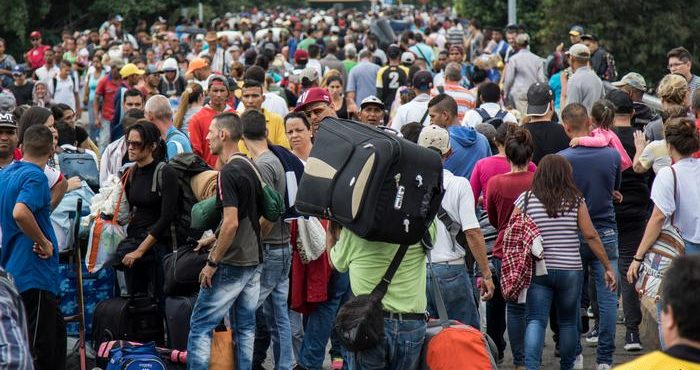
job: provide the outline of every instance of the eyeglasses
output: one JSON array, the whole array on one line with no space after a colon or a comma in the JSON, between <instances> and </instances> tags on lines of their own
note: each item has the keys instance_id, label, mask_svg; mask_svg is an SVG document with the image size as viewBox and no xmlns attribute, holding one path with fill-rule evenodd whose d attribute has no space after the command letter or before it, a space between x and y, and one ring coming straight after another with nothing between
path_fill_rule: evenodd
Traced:
<instances>
[{"instance_id":1,"label":"eyeglasses","mask_svg":"<svg viewBox=\"0 0 700 370\"><path fill-rule=\"evenodd\" d=\"M133 147L137 149L139 149L143 148L144 144L143 142L139 141L126 141L127 147Z\"/></svg>"},{"instance_id":2,"label":"eyeglasses","mask_svg":"<svg viewBox=\"0 0 700 370\"><path fill-rule=\"evenodd\" d=\"M31 38L31 41L37 41L41 39L38 38Z\"/></svg>"},{"instance_id":3,"label":"eyeglasses","mask_svg":"<svg viewBox=\"0 0 700 370\"><path fill-rule=\"evenodd\" d=\"M675 63L669 63L667 67L669 70L675 68L682 66L688 63L689 62L679 62Z\"/></svg>"}]
</instances>

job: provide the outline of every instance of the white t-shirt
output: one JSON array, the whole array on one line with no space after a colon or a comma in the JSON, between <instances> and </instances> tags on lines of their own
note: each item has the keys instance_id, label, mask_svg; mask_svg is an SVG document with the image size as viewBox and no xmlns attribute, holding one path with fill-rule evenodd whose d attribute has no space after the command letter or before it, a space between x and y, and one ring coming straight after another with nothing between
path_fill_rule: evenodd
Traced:
<instances>
[{"instance_id":1,"label":"white t-shirt","mask_svg":"<svg viewBox=\"0 0 700 370\"><path fill-rule=\"evenodd\" d=\"M59 67L55 65L48 69L45 65L35 70L36 75L38 80L47 84L50 84L52 79L58 75L60 71Z\"/></svg>"},{"instance_id":2,"label":"white t-shirt","mask_svg":"<svg viewBox=\"0 0 700 370\"><path fill-rule=\"evenodd\" d=\"M54 80L49 80L48 84L48 88L53 97L52 102L56 104L62 103L70 106L72 110L76 111L76 101L75 94L79 93L78 78L73 78L69 75L64 81L59 76L55 77L55 89L54 86Z\"/></svg>"},{"instance_id":3,"label":"white t-shirt","mask_svg":"<svg viewBox=\"0 0 700 370\"><path fill-rule=\"evenodd\" d=\"M680 161L672 166L676 173L677 182L676 198L674 202L674 182L672 170L668 167L664 167L659 170L653 184L651 191L651 199L666 217L665 226L670 225L672 215L675 211L674 220L674 226L678 228L683 239L695 243L700 243L700 213L697 208L700 203L700 160L693 158L688 158Z\"/></svg>"},{"instance_id":4,"label":"white t-shirt","mask_svg":"<svg viewBox=\"0 0 700 370\"><path fill-rule=\"evenodd\" d=\"M473 194L468 180L463 177L456 176L447 170L443 170L443 184L445 191L441 204L447 213L454 221L459 223L462 227L462 231L481 227L475 213L475 204ZM437 233L431 256L433 263L450 261L459 259L465 256L465 251L452 237L445 226L440 220L436 218L437 228Z\"/></svg>"},{"instance_id":5,"label":"white t-shirt","mask_svg":"<svg viewBox=\"0 0 700 370\"><path fill-rule=\"evenodd\" d=\"M425 114L428 111L428 104L431 98L429 94L422 94L415 97L414 99L407 103L398 107L396 114L391 123L391 128L399 132L404 125L413 122L419 122L423 123L424 127L430 125L430 116ZM421 122L424 115L425 119Z\"/></svg>"},{"instance_id":6,"label":"white t-shirt","mask_svg":"<svg viewBox=\"0 0 700 370\"><path fill-rule=\"evenodd\" d=\"M478 124L484 122L482 117L474 108L466 113L462 122L462 126L474 127ZM483 103L478 107L484 109L491 117L495 117L496 115L502 108L499 104L495 103ZM503 118L503 122L510 122L518 124L516 117L512 113L508 112Z\"/></svg>"}]
</instances>

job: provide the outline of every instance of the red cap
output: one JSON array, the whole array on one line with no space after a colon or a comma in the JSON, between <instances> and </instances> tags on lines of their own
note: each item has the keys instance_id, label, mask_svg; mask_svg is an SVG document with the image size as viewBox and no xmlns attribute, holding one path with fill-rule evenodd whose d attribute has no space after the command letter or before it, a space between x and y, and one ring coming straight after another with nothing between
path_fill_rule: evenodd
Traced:
<instances>
[{"instance_id":1,"label":"red cap","mask_svg":"<svg viewBox=\"0 0 700 370\"><path fill-rule=\"evenodd\" d=\"M37 30L34 31L29 34L30 38L40 38L42 37L40 32Z\"/></svg>"},{"instance_id":2,"label":"red cap","mask_svg":"<svg viewBox=\"0 0 700 370\"><path fill-rule=\"evenodd\" d=\"M297 105L294 110L296 112L301 112L307 106L314 103L323 102L330 104L332 100L330 95L326 89L322 88L315 87L307 90L299 97Z\"/></svg>"},{"instance_id":3,"label":"red cap","mask_svg":"<svg viewBox=\"0 0 700 370\"><path fill-rule=\"evenodd\" d=\"M308 52L305 50L299 49L295 51L294 56L295 63L300 64L304 62L308 61L309 57Z\"/></svg>"}]
</instances>

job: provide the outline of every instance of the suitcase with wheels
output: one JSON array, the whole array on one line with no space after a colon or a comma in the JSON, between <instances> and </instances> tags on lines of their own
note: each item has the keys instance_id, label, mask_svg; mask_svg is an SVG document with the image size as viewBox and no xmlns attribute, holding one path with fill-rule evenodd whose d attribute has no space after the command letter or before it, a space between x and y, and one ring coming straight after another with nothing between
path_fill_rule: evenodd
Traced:
<instances>
[{"instance_id":1,"label":"suitcase with wheels","mask_svg":"<svg viewBox=\"0 0 700 370\"><path fill-rule=\"evenodd\" d=\"M116 297L100 302L96 307L93 319L93 345L95 349L101 343L114 340L129 340L143 343L153 341L160 345L164 344L164 337L163 318L159 312L156 300L150 297L141 296L139 297Z\"/></svg>"},{"instance_id":2,"label":"suitcase with wheels","mask_svg":"<svg viewBox=\"0 0 700 370\"><path fill-rule=\"evenodd\" d=\"M413 244L418 242L427 230L438 210L442 197L442 165L440 156L436 151L419 146L382 129L347 120L327 118L322 121L298 188L295 205L300 214L332 219L359 236L369 240L400 244Z\"/></svg>"},{"instance_id":3,"label":"suitcase with wheels","mask_svg":"<svg viewBox=\"0 0 700 370\"><path fill-rule=\"evenodd\" d=\"M190 320L194 305L198 296L185 297L181 296L175 296L173 297L166 297L165 302L166 325L168 337L168 347L177 350L183 351L187 349L187 343L190 326Z\"/></svg>"}]
</instances>

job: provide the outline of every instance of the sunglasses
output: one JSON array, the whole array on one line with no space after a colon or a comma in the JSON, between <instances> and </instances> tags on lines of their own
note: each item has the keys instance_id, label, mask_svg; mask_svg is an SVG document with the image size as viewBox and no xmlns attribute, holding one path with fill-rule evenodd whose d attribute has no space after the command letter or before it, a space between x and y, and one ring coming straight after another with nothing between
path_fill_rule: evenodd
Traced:
<instances>
[{"instance_id":1,"label":"sunglasses","mask_svg":"<svg viewBox=\"0 0 700 370\"><path fill-rule=\"evenodd\" d=\"M126 141L127 147L133 147L137 149L141 149L144 147L144 143L140 141Z\"/></svg>"},{"instance_id":2,"label":"sunglasses","mask_svg":"<svg viewBox=\"0 0 700 370\"><path fill-rule=\"evenodd\" d=\"M31 41L37 41L41 39L38 38L31 38Z\"/></svg>"}]
</instances>

